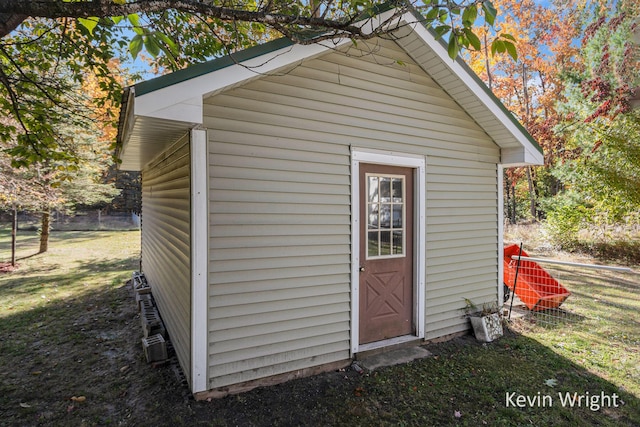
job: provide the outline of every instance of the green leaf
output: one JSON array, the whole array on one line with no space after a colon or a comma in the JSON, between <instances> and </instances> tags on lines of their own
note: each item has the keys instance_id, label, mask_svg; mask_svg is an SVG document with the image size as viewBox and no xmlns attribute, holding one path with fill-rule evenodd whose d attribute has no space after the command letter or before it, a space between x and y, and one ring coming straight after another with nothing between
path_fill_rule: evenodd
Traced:
<instances>
[{"instance_id":1,"label":"green leaf","mask_svg":"<svg viewBox=\"0 0 640 427\"><path fill-rule=\"evenodd\" d=\"M491 26L493 26L495 22L495 19L497 15L497 11L493 5L490 1L485 1L482 6L483 9L486 22Z\"/></svg>"},{"instance_id":2,"label":"green leaf","mask_svg":"<svg viewBox=\"0 0 640 427\"><path fill-rule=\"evenodd\" d=\"M434 28L434 30L437 35L436 39L440 39L441 38L451 30L451 26L447 25L441 25Z\"/></svg>"},{"instance_id":3,"label":"green leaf","mask_svg":"<svg viewBox=\"0 0 640 427\"><path fill-rule=\"evenodd\" d=\"M113 16L115 17L111 17L112 22L117 25L118 24L124 19L124 16Z\"/></svg>"},{"instance_id":4,"label":"green leaf","mask_svg":"<svg viewBox=\"0 0 640 427\"><path fill-rule=\"evenodd\" d=\"M132 25L132 29L136 34L140 35L144 35L144 30L140 22L140 19L138 14L131 14L127 16L128 22Z\"/></svg>"},{"instance_id":5,"label":"green leaf","mask_svg":"<svg viewBox=\"0 0 640 427\"><path fill-rule=\"evenodd\" d=\"M159 32L155 32L154 35L156 38L164 44L164 46L161 45L162 50L166 52L165 46L171 54L175 56L179 55L179 50L178 46L172 38L163 33Z\"/></svg>"},{"instance_id":6,"label":"green leaf","mask_svg":"<svg viewBox=\"0 0 640 427\"><path fill-rule=\"evenodd\" d=\"M460 47L459 48L457 37L454 35L452 35L449 40L448 47L448 53L450 57L450 58L454 59L457 57Z\"/></svg>"},{"instance_id":7,"label":"green leaf","mask_svg":"<svg viewBox=\"0 0 640 427\"><path fill-rule=\"evenodd\" d=\"M466 7L463 13L462 17L463 25L466 27L472 27L477 17L478 12L477 11L477 6L476 8L474 4L470 6Z\"/></svg>"},{"instance_id":8,"label":"green leaf","mask_svg":"<svg viewBox=\"0 0 640 427\"><path fill-rule=\"evenodd\" d=\"M132 26L137 27L141 26L140 23L139 19L140 19L138 14L131 14L126 17Z\"/></svg>"},{"instance_id":9,"label":"green leaf","mask_svg":"<svg viewBox=\"0 0 640 427\"><path fill-rule=\"evenodd\" d=\"M95 17L90 17L92 18L78 18L78 23L88 30L91 35L93 34L93 31L97 25L99 21L99 18Z\"/></svg>"},{"instance_id":10,"label":"green leaf","mask_svg":"<svg viewBox=\"0 0 640 427\"><path fill-rule=\"evenodd\" d=\"M517 61L518 57L517 50L515 44L508 41L504 41L503 43L509 56L515 61Z\"/></svg>"},{"instance_id":11,"label":"green leaf","mask_svg":"<svg viewBox=\"0 0 640 427\"><path fill-rule=\"evenodd\" d=\"M510 34L506 33L501 33L500 36L500 38L511 40L511 41L516 42L516 41L515 37Z\"/></svg>"},{"instance_id":12,"label":"green leaf","mask_svg":"<svg viewBox=\"0 0 640 427\"><path fill-rule=\"evenodd\" d=\"M492 55L494 55L497 53L504 53L506 50L505 42L504 42L500 40L494 40L492 43L491 47Z\"/></svg>"},{"instance_id":13,"label":"green leaf","mask_svg":"<svg viewBox=\"0 0 640 427\"><path fill-rule=\"evenodd\" d=\"M425 16L427 20L431 21L435 20L438 16L439 12L439 8L435 7L434 7L430 9Z\"/></svg>"},{"instance_id":14,"label":"green leaf","mask_svg":"<svg viewBox=\"0 0 640 427\"><path fill-rule=\"evenodd\" d=\"M129 44L129 50L133 59L136 59L138 55L142 49L143 45L143 38L140 34L136 34L131 40Z\"/></svg>"},{"instance_id":15,"label":"green leaf","mask_svg":"<svg viewBox=\"0 0 640 427\"><path fill-rule=\"evenodd\" d=\"M449 16L449 15L446 9L441 9L439 13L439 21L443 23L445 23L447 20Z\"/></svg>"},{"instance_id":16,"label":"green leaf","mask_svg":"<svg viewBox=\"0 0 640 427\"><path fill-rule=\"evenodd\" d=\"M160 52L160 47L155 38L153 35L147 35L142 38L146 49L154 58L158 56Z\"/></svg>"},{"instance_id":17,"label":"green leaf","mask_svg":"<svg viewBox=\"0 0 640 427\"><path fill-rule=\"evenodd\" d=\"M470 29L468 28L464 28L464 33L469 42L473 47L476 50L481 50L481 42L477 35Z\"/></svg>"}]
</instances>

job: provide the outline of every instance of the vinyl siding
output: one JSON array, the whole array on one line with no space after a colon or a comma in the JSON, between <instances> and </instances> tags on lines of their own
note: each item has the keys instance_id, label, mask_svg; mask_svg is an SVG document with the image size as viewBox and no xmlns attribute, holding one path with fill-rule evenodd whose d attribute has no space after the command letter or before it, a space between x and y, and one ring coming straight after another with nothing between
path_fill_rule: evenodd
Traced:
<instances>
[{"instance_id":1,"label":"vinyl siding","mask_svg":"<svg viewBox=\"0 0 640 427\"><path fill-rule=\"evenodd\" d=\"M190 379L191 318L190 253L190 162L188 138L183 138L145 168L142 175L142 268L152 287L153 294L181 366L185 372L186 378Z\"/></svg>"},{"instance_id":2,"label":"vinyl siding","mask_svg":"<svg viewBox=\"0 0 640 427\"><path fill-rule=\"evenodd\" d=\"M347 53L333 52L204 100L204 126L209 130L210 216L209 315L209 375L212 388L350 358L350 214L350 147L426 155L427 224L426 229L426 338L433 338L466 329L467 325L461 315L465 297L480 303L497 298L497 166L500 149L460 107L394 42L378 40L357 44L366 53L351 47Z\"/></svg>"}]
</instances>

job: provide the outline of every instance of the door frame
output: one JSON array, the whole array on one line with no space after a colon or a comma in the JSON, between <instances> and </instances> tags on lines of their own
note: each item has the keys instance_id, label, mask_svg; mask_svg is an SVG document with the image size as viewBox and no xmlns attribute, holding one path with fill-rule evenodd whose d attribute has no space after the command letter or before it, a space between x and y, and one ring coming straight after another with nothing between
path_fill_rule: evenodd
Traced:
<instances>
[{"instance_id":1,"label":"door frame","mask_svg":"<svg viewBox=\"0 0 640 427\"><path fill-rule=\"evenodd\" d=\"M413 168L416 172L414 176L414 257L413 261L414 271L414 320L416 327L416 334L410 338L425 338L425 278L426 222L426 160L425 156L365 149L352 147L351 154L351 236L352 240L351 251L351 356L361 351L361 347L376 348L394 344L398 342L398 338L360 346L359 341L359 301L360 231L360 185L359 181L360 163L365 163Z\"/></svg>"}]
</instances>

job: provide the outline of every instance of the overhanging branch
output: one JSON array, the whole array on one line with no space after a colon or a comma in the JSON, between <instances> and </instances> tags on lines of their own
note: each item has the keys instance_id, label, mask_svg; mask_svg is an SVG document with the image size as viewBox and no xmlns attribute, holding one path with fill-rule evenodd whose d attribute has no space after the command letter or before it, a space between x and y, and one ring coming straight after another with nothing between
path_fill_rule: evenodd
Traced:
<instances>
[{"instance_id":1,"label":"overhanging branch","mask_svg":"<svg viewBox=\"0 0 640 427\"><path fill-rule=\"evenodd\" d=\"M359 26L353 24L354 20L358 15L357 11L352 11L353 15L349 16L345 11L345 16L334 19L327 19L325 14L310 14L309 16L272 12L269 2L265 8L254 10L224 7L200 0L142 0L120 4L110 1L81 1L75 2L47 1L0 0L0 20L2 15L11 16L13 21L0 23L0 36L6 35L28 16L36 18L78 18L126 16L132 14L158 13L171 9L181 12L201 15L226 21L237 21L258 23L274 27L292 26L300 28L308 28L334 30L356 37L363 37L367 35Z\"/></svg>"}]
</instances>

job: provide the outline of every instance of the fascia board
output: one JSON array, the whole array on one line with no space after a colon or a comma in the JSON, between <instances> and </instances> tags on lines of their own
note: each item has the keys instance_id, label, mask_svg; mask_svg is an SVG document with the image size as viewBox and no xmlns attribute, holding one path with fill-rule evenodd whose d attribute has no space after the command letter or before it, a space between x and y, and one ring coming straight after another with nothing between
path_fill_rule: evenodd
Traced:
<instances>
[{"instance_id":1,"label":"fascia board","mask_svg":"<svg viewBox=\"0 0 640 427\"><path fill-rule=\"evenodd\" d=\"M188 122L202 122L202 100L207 94L221 90L225 88L301 61L307 58L322 53L330 48L319 44L305 45L295 45L286 47L265 55L162 88L136 97L136 115L140 115L152 117L164 117L175 113L185 105L191 111L182 113Z\"/></svg>"},{"instance_id":2,"label":"fascia board","mask_svg":"<svg viewBox=\"0 0 640 427\"><path fill-rule=\"evenodd\" d=\"M162 91L166 90L165 96L169 102L162 102L160 91L153 92L137 97L134 104L135 116L143 116L185 122L194 124L202 124L203 118L202 112L203 104L202 96L197 96L190 98L176 99L180 97L179 92L173 91L169 87L161 90Z\"/></svg>"},{"instance_id":3,"label":"fascia board","mask_svg":"<svg viewBox=\"0 0 640 427\"><path fill-rule=\"evenodd\" d=\"M544 165L544 157L538 150L529 150L525 147L514 147L512 148L505 148L501 149L501 155L500 164L506 168L533 165Z\"/></svg>"},{"instance_id":4,"label":"fascia board","mask_svg":"<svg viewBox=\"0 0 640 427\"><path fill-rule=\"evenodd\" d=\"M197 107L188 112L186 111L182 114L187 116L185 121L194 122L202 122L202 99L209 93L215 92L259 76L302 61L336 47L349 41L346 39L330 46L319 44L303 45L295 44L247 61L240 63L147 93L136 97L136 114L153 117L164 117L176 113L185 106Z\"/></svg>"}]
</instances>

